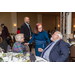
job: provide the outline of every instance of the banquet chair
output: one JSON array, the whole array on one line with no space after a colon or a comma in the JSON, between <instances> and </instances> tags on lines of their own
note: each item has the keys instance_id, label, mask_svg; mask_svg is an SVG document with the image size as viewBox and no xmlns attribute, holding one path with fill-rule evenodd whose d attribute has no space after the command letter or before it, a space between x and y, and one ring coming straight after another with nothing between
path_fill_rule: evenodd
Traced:
<instances>
[{"instance_id":1,"label":"banquet chair","mask_svg":"<svg viewBox=\"0 0 75 75\"><path fill-rule=\"evenodd\" d=\"M30 52L30 49L28 45L25 45L26 50L29 52Z\"/></svg>"},{"instance_id":2,"label":"banquet chair","mask_svg":"<svg viewBox=\"0 0 75 75\"><path fill-rule=\"evenodd\" d=\"M71 44L70 50L70 54L71 62L75 62L75 44L73 44L72 46Z\"/></svg>"}]
</instances>

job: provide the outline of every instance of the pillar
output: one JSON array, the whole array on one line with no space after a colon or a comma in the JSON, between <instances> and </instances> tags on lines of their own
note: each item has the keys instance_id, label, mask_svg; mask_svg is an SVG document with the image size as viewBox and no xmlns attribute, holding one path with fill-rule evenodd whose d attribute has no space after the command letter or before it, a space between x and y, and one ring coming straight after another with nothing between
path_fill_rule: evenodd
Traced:
<instances>
[{"instance_id":1,"label":"pillar","mask_svg":"<svg viewBox=\"0 0 75 75\"><path fill-rule=\"evenodd\" d=\"M59 30L60 30L59 18L59 16L55 16L55 25L58 31Z\"/></svg>"},{"instance_id":2,"label":"pillar","mask_svg":"<svg viewBox=\"0 0 75 75\"><path fill-rule=\"evenodd\" d=\"M72 12L69 12L68 16L67 17L67 31L66 29L67 33L67 40L69 38L73 38L73 34L71 34L71 30L72 22Z\"/></svg>"},{"instance_id":3,"label":"pillar","mask_svg":"<svg viewBox=\"0 0 75 75\"><path fill-rule=\"evenodd\" d=\"M17 12L11 12L11 17L12 15L11 19L12 17L12 31L15 35L17 32Z\"/></svg>"},{"instance_id":4,"label":"pillar","mask_svg":"<svg viewBox=\"0 0 75 75\"><path fill-rule=\"evenodd\" d=\"M38 23L42 23L42 14L38 14Z\"/></svg>"}]
</instances>

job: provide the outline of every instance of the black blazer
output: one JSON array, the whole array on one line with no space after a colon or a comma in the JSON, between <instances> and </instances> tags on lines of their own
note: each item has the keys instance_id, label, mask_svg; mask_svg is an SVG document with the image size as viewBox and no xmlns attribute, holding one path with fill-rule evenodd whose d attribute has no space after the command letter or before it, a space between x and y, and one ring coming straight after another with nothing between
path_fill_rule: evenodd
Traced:
<instances>
[{"instance_id":1,"label":"black blazer","mask_svg":"<svg viewBox=\"0 0 75 75\"><path fill-rule=\"evenodd\" d=\"M7 48L8 44L6 40L7 39L3 40L1 44L0 45L1 48L4 49L4 53L5 53L7 52Z\"/></svg>"},{"instance_id":2,"label":"black blazer","mask_svg":"<svg viewBox=\"0 0 75 75\"><path fill-rule=\"evenodd\" d=\"M1 35L3 40L7 38L9 35L8 29L5 25L2 30L2 34Z\"/></svg>"},{"instance_id":3,"label":"black blazer","mask_svg":"<svg viewBox=\"0 0 75 75\"><path fill-rule=\"evenodd\" d=\"M20 29L20 33L23 33L24 34L24 38L25 38L24 43L26 43L29 42L30 39L29 39L30 38L30 30L31 30L31 27L30 27L30 30L29 29L28 26L24 23L21 27ZM31 26L29 25L29 26ZM32 35L32 34L31 35Z\"/></svg>"}]
</instances>

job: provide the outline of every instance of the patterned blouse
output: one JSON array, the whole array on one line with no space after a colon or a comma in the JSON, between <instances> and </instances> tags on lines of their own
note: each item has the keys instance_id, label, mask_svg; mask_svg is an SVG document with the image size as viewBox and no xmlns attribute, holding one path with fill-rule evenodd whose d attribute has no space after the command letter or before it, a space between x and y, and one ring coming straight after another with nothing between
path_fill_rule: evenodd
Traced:
<instances>
[{"instance_id":1,"label":"patterned blouse","mask_svg":"<svg viewBox=\"0 0 75 75\"><path fill-rule=\"evenodd\" d=\"M19 53L23 53L23 50L24 46L19 42L15 42L13 46L13 52Z\"/></svg>"}]
</instances>

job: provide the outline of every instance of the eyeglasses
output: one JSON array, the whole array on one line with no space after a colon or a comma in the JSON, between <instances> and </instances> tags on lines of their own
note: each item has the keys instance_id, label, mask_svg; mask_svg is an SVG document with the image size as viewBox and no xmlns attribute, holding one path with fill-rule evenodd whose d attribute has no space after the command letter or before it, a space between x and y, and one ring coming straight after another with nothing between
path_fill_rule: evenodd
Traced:
<instances>
[{"instance_id":1,"label":"eyeglasses","mask_svg":"<svg viewBox=\"0 0 75 75\"><path fill-rule=\"evenodd\" d=\"M43 29L41 28L43 27L39 28L37 29Z\"/></svg>"}]
</instances>

